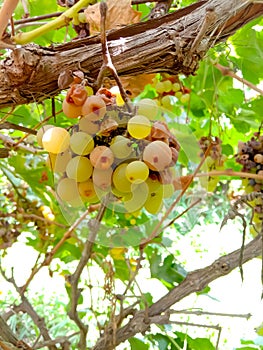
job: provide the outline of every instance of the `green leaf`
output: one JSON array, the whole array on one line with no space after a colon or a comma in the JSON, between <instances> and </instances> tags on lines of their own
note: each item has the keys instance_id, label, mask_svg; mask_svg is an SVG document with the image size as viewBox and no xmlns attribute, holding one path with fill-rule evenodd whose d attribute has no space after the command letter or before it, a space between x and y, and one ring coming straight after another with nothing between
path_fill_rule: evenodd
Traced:
<instances>
[{"instance_id":1,"label":"green leaf","mask_svg":"<svg viewBox=\"0 0 263 350\"><path fill-rule=\"evenodd\" d=\"M144 343L143 341L139 339L134 337L135 338L132 338L128 339L129 342L131 346L131 350L147 350L149 349L149 345Z\"/></svg>"}]
</instances>

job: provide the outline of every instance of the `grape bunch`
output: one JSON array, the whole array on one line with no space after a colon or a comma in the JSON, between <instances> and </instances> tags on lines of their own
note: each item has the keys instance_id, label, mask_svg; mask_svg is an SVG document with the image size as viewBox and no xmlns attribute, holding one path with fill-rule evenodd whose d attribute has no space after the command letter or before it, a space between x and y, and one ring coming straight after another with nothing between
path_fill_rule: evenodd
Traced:
<instances>
[{"instance_id":1,"label":"grape bunch","mask_svg":"<svg viewBox=\"0 0 263 350\"><path fill-rule=\"evenodd\" d=\"M260 135L260 132L255 132L249 141L245 142L238 141L238 150L235 156L236 162L242 165L241 171L261 175L263 175L263 135ZM263 180L251 179L244 179L243 183L246 193L257 192L263 192ZM253 220L255 224L262 223L263 217L263 202L261 198L256 198L253 202L254 211L254 215Z\"/></svg>"},{"instance_id":2,"label":"grape bunch","mask_svg":"<svg viewBox=\"0 0 263 350\"><path fill-rule=\"evenodd\" d=\"M201 150L199 154L200 158L202 158L206 155L204 162L201 169L206 172L210 172L214 170L220 170L223 168L224 162L226 159L225 155L222 154L222 146L221 148L222 140L218 137L214 137L214 138L202 136L199 141L199 146ZM201 186L205 188L210 192L214 192L216 188L219 181L218 176L210 176L206 177L201 177L200 182ZM210 146L210 150L208 154L207 151Z\"/></svg>"},{"instance_id":3,"label":"grape bunch","mask_svg":"<svg viewBox=\"0 0 263 350\"><path fill-rule=\"evenodd\" d=\"M158 93L158 99L160 103L160 105L169 110L172 110L176 100L179 100L182 104L187 103L190 99L190 89L184 86L183 85L180 81L178 77L179 76L165 76L161 78L163 79L156 82L155 85L156 92Z\"/></svg>"},{"instance_id":4,"label":"grape bunch","mask_svg":"<svg viewBox=\"0 0 263 350\"><path fill-rule=\"evenodd\" d=\"M75 79L71 85L63 102L63 112L69 118L78 118L76 124L68 130L54 125L45 125L40 128L37 134L38 144L49 153L47 164L59 177L56 189L58 200L73 207L78 207L85 203L90 204L104 202L106 195L110 200L110 206L115 209L117 205L125 213L132 213L145 208L148 213L155 214L159 212L163 205L163 199L171 197L174 192L173 180L175 176L174 167L177 161L180 148L179 144L163 120L154 120L160 111L155 101L148 99L143 99L128 109L124 103L117 88L108 89L100 88L95 95L90 95L83 83Z\"/></svg>"}]
</instances>

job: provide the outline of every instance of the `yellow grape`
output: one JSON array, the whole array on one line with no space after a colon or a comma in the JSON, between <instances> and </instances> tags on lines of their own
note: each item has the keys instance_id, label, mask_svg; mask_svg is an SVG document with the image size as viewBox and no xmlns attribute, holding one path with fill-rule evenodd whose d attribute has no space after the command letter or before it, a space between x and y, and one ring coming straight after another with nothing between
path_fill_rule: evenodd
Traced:
<instances>
[{"instance_id":1,"label":"yellow grape","mask_svg":"<svg viewBox=\"0 0 263 350\"><path fill-rule=\"evenodd\" d=\"M173 108L173 101L172 96L168 95L166 95L162 97L161 102L162 106L167 109L170 110Z\"/></svg>"},{"instance_id":2,"label":"yellow grape","mask_svg":"<svg viewBox=\"0 0 263 350\"><path fill-rule=\"evenodd\" d=\"M145 99L141 99L137 104L138 108L138 114L141 115L145 116L149 119L153 119L157 116L158 112L158 107L156 101L149 98L143 98Z\"/></svg>"},{"instance_id":3,"label":"yellow grape","mask_svg":"<svg viewBox=\"0 0 263 350\"><path fill-rule=\"evenodd\" d=\"M130 135L135 138L138 139L142 139L146 137L150 134L151 130L151 123L147 117L141 115L137 115L128 120L127 129Z\"/></svg>"},{"instance_id":4,"label":"yellow grape","mask_svg":"<svg viewBox=\"0 0 263 350\"><path fill-rule=\"evenodd\" d=\"M127 165L125 173L128 180L132 183L136 183L136 184L144 182L148 177L149 175L149 169L147 165L143 162L138 160L134 160L136 161L133 161Z\"/></svg>"},{"instance_id":5,"label":"yellow grape","mask_svg":"<svg viewBox=\"0 0 263 350\"><path fill-rule=\"evenodd\" d=\"M156 214L162 209L163 203L163 189L164 188L160 187L155 191L150 193L149 194L146 201L144 205L145 209L151 214Z\"/></svg>"},{"instance_id":6,"label":"yellow grape","mask_svg":"<svg viewBox=\"0 0 263 350\"><path fill-rule=\"evenodd\" d=\"M98 197L97 196L96 191L94 187L93 181L90 179L89 179L86 181L78 183L78 190L80 195L82 199L89 202L89 203L93 203L99 201Z\"/></svg>"},{"instance_id":7,"label":"yellow grape","mask_svg":"<svg viewBox=\"0 0 263 350\"><path fill-rule=\"evenodd\" d=\"M71 149L75 154L82 155L88 155L94 148L94 141L92 136L84 132L80 131L80 132L73 133L70 138L70 145Z\"/></svg>"},{"instance_id":8,"label":"yellow grape","mask_svg":"<svg viewBox=\"0 0 263 350\"><path fill-rule=\"evenodd\" d=\"M123 136L119 135L113 139L113 143L111 144L110 148L116 158L120 159L124 159L128 157L129 157L132 152L131 141L127 138Z\"/></svg>"},{"instance_id":9,"label":"yellow grape","mask_svg":"<svg viewBox=\"0 0 263 350\"><path fill-rule=\"evenodd\" d=\"M72 179L76 180L78 182L82 182L87 180L91 177L93 169L92 165L89 159L85 157L81 156L77 156L73 158L72 158L67 165L66 170L67 176Z\"/></svg>"},{"instance_id":10,"label":"yellow grape","mask_svg":"<svg viewBox=\"0 0 263 350\"><path fill-rule=\"evenodd\" d=\"M174 92L180 91L181 89L181 87L179 83L174 83L172 89Z\"/></svg>"},{"instance_id":11,"label":"yellow grape","mask_svg":"<svg viewBox=\"0 0 263 350\"><path fill-rule=\"evenodd\" d=\"M79 198L78 186L76 181L73 179L68 178L66 177L67 178L62 178L58 183L56 190L57 193L60 199L67 202L73 201Z\"/></svg>"},{"instance_id":12,"label":"yellow grape","mask_svg":"<svg viewBox=\"0 0 263 350\"><path fill-rule=\"evenodd\" d=\"M70 140L70 136L67 130L64 129L60 127L52 127L54 128L49 128L44 134L42 138L42 140L43 148L48 152L56 154L63 152L69 147Z\"/></svg>"},{"instance_id":13,"label":"yellow grape","mask_svg":"<svg viewBox=\"0 0 263 350\"><path fill-rule=\"evenodd\" d=\"M83 131L91 135L92 135L96 134L99 130L99 128L100 128L98 123L90 121L88 118L89 117L81 117L79 121L79 130L82 131Z\"/></svg>"},{"instance_id":14,"label":"yellow grape","mask_svg":"<svg viewBox=\"0 0 263 350\"><path fill-rule=\"evenodd\" d=\"M156 140L147 145L144 150L143 155L143 160L148 166L151 170L157 171L161 171L168 167L172 160L172 152L168 145L162 141Z\"/></svg>"},{"instance_id":15,"label":"yellow grape","mask_svg":"<svg viewBox=\"0 0 263 350\"><path fill-rule=\"evenodd\" d=\"M141 209L144 205L148 197L149 191L147 184L144 182L145 183L136 184L132 184L131 190L131 196L128 196L126 201L124 198L124 206L128 213L132 213L136 211Z\"/></svg>"},{"instance_id":16,"label":"yellow grape","mask_svg":"<svg viewBox=\"0 0 263 350\"><path fill-rule=\"evenodd\" d=\"M114 155L110 148L106 146L96 146L92 151L90 154L90 160L92 165L96 168L104 170L109 169L113 163L114 159Z\"/></svg>"},{"instance_id":17,"label":"yellow grape","mask_svg":"<svg viewBox=\"0 0 263 350\"><path fill-rule=\"evenodd\" d=\"M54 125L43 125L45 126L41 126L39 130L38 130L36 135L37 141L40 147L43 147L42 139L45 132L49 129L54 127Z\"/></svg>"},{"instance_id":18,"label":"yellow grape","mask_svg":"<svg viewBox=\"0 0 263 350\"><path fill-rule=\"evenodd\" d=\"M127 179L126 174L127 163L123 163L118 166L115 169L113 173L112 180L115 187L118 191L122 193L126 193L131 192L131 182Z\"/></svg>"},{"instance_id":19,"label":"yellow grape","mask_svg":"<svg viewBox=\"0 0 263 350\"><path fill-rule=\"evenodd\" d=\"M165 90L165 86L163 82L159 81L160 82L157 82L155 86L156 92L162 94Z\"/></svg>"},{"instance_id":20,"label":"yellow grape","mask_svg":"<svg viewBox=\"0 0 263 350\"><path fill-rule=\"evenodd\" d=\"M166 80L163 82L164 88L164 92L169 92L173 89L173 85L171 81L170 80Z\"/></svg>"},{"instance_id":21,"label":"yellow grape","mask_svg":"<svg viewBox=\"0 0 263 350\"><path fill-rule=\"evenodd\" d=\"M99 168L94 168L92 176L93 183L99 188L105 191L111 187L112 178L112 174L113 172L112 168L108 168L107 170L97 169Z\"/></svg>"},{"instance_id":22,"label":"yellow grape","mask_svg":"<svg viewBox=\"0 0 263 350\"><path fill-rule=\"evenodd\" d=\"M163 194L163 198L168 198L172 197L173 193L174 195L175 190L173 184L164 184L163 186L162 184Z\"/></svg>"},{"instance_id":23,"label":"yellow grape","mask_svg":"<svg viewBox=\"0 0 263 350\"><path fill-rule=\"evenodd\" d=\"M68 163L72 157L71 153L68 148L65 152L59 153L57 154L49 153L47 160L47 166L54 172L64 172L66 171L66 167Z\"/></svg>"},{"instance_id":24,"label":"yellow grape","mask_svg":"<svg viewBox=\"0 0 263 350\"><path fill-rule=\"evenodd\" d=\"M190 98L190 94L186 93L187 94L183 94L180 99L180 100L182 103L186 103L189 102Z\"/></svg>"},{"instance_id":25,"label":"yellow grape","mask_svg":"<svg viewBox=\"0 0 263 350\"><path fill-rule=\"evenodd\" d=\"M120 91L118 86L112 86L114 87L110 88L110 92L116 97L116 102L117 106L123 106L125 103L121 96Z\"/></svg>"},{"instance_id":26,"label":"yellow grape","mask_svg":"<svg viewBox=\"0 0 263 350\"><path fill-rule=\"evenodd\" d=\"M149 189L149 192L153 192L157 190L161 185L161 184L158 179L157 177L154 179L150 177L148 177L148 179L146 181L147 184Z\"/></svg>"},{"instance_id":27,"label":"yellow grape","mask_svg":"<svg viewBox=\"0 0 263 350\"><path fill-rule=\"evenodd\" d=\"M84 116L91 121L95 121L99 120L105 116L106 112L106 105L104 101L101 96L91 95L93 96L88 96L85 102L82 107L82 115Z\"/></svg>"}]
</instances>

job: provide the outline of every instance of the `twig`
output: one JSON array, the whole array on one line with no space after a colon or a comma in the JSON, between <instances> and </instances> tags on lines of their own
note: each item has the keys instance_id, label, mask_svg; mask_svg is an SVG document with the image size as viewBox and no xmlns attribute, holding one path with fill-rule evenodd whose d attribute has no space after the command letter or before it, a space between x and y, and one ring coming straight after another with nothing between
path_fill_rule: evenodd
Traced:
<instances>
[{"instance_id":1,"label":"twig","mask_svg":"<svg viewBox=\"0 0 263 350\"><path fill-rule=\"evenodd\" d=\"M172 309L168 311L171 314L187 314L200 316L204 315L208 315L224 317L231 317L242 318L246 318L247 320L252 316L250 313L246 314L237 314L225 313L213 312L209 312L201 310L191 310L193 311L187 310L172 310Z\"/></svg>"},{"instance_id":2,"label":"twig","mask_svg":"<svg viewBox=\"0 0 263 350\"><path fill-rule=\"evenodd\" d=\"M69 339L75 336L79 335L79 332L74 332L76 333L71 334L68 336L64 336L56 338L50 341L45 341L35 345L34 348L35 349L40 349L51 345L62 344L69 341Z\"/></svg>"},{"instance_id":3,"label":"twig","mask_svg":"<svg viewBox=\"0 0 263 350\"><path fill-rule=\"evenodd\" d=\"M239 81L243 84L247 86L251 89L257 92L262 95L263 95L263 90L257 87L257 86L245 79L240 77L235 73L228 67L222 65L218 63L217 62L214 66L221 71L222 75L231 77Z\"/></svg>"},{"instance_id":4,"label":"twig","mask_svg":"<svg viewBox=\"0 0 263 350\"><path fill-rule=\"evenodd\" d=\"M12 15L17 5L19 0L4 0L4 2L0 10L0 40L2 39L3 35L4 32L8 24L8 22Z\"/></svg>"},{"instance_id":5,"label":"twig","mask_svg":"<svg viewBox=\"0 0 263 350\"><path fill-rule=\"evenodd\" d=\"M263 180L263 176L261 175L250 173L244 172L240 172L234 171L231 169L227 169L223 170L217 170L205 173L198 173L193 176L198 177L211 177L224 175L227 176L236 177L249 178L259 180Z\"/></svg>"},{"instance_id":6,"label":"twig","mask_svg":"<svg viewBox=\"0 0 263 350\"><path fill-rule=\"evenodd\" d=\"M110 72L115 80L119 88L121 96L127 107L128 111L130 111L129 100L129 99L124 89L122 84L115 67L113 64L109 51L107 42L106 33L106 25L107 5L105 2L101 2L100 4L101 22L100 27L101 25L101 41L102 49L103 63L101 67L98 75L96 84L98 88L102 85L102 83L103 79L107 72Z\"/></svg>"},{"instance_id":7,"label":"twig","mask_svg":"<svg viewBox=\"0 0 263 350\"><path fill-rule=\"evenodd\" d=\"M8 136L4 135L0 133L0 140L2 140L6 146L10 146L8 147L15 149L19 148L27 152L35 154L39 152L37 149L30 146L28 146L21 144L17 145L17 144L13 139Z\"/></svg>"},{"instance_id":8,"label":"twig","mask_svg":"<svg viewBox=\"0 0 263 350\"><path fill-rule=\"evenodd\" d=\"M9 122L5 121L5 122L0 123L0 129L12 129L22 131L27 133L30 134L36 135L37 132L35 130L22 126Z\"/></svg>"}]
</instances>

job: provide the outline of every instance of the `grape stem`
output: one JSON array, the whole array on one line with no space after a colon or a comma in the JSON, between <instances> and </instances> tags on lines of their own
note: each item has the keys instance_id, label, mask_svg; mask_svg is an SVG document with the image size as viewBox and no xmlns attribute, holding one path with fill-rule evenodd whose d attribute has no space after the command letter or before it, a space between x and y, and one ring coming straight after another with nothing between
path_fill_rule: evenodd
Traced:
<instances>
[{"instance_id":1,"label":"grape stem","mask_svg":"<svg viewBox=\"0 0 263 350\"><path fill-rule=\"evenodd\" d=\"M103 63L100 69L97 79L96 84L98 88L101 87L104 76L109 72L111 73L117 84L119 88L121 96L126 105L127 108L129 112L131 112L129 104L129 100L121 82L116 69L112 61L109 51L107 42L106 31L106 23L107 9L107 5L104 1L100 3L101 25L101 39L102 49Z\"/></svg>"},{"instance_id":2,"label":"grape stem","mask_svg":"<svg viewBox=\"0 0 263 350\"><path fill-rule=\"evenodd\" d=\"M240 172L234 171L230 169L226 169L226 170L217 170L205 173L198 173L193 176L196 177L203 177L205 176L212 177L224 175L226 176L237 177L249 178L257 180L263 180L263 176L256 174L244 172Z\"/></svg>"}]
</instances>

